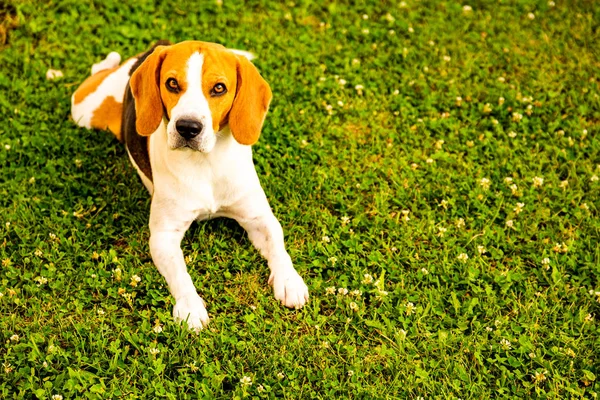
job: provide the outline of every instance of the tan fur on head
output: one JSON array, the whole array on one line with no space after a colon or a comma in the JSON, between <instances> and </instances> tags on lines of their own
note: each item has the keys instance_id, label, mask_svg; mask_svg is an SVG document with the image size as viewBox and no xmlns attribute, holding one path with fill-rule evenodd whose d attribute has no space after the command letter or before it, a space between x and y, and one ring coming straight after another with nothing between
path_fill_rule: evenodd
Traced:
<instances>
[{"instance_id":1,"label":"tan fur on head","mask_svg":"<svg viewBox=\"0 0 600 400\"><path fill-rule=\"evenodd\" d=\"M255 144L260 135L263 123L272 97L272 93L269 85L261 76L256 68L249 60L242 56L237 56L237 93L230 112L229 119L229 125L234 137L240 144L249 145Z\"/></svg>"},{"instance_id":2,"label":"tan fur on head","mask_svg":"<svg viewBox=\"0 0 600 400\"><path fill-rule=\"evenodd\" d=\"M207 61L203 68L202 91L210 106L215 133L223 128L222 124L228 123L234 137L239 144L252 145L258 140L272 95L269 85L261 76L256 68L245 56L236 54L219 45L201 42L183 42L172 46L158 46L154 50L131 76L130 85L135 102L136 114L136 129L139 134L145 136L151 135L160 125L164 110L170 116L171 111L187 88L185 71L187 61L194 52L201 52ZM220 97L211 97L210 92L213 86L218 80L225 81L231 91ZM168 77L176 78L182 90L176 94L163 90L164 83Z\"/></svg>"},{"instance_id":3,"label":"tan fur on head","mask_svg":"<svg viewBox=\"0 0 600 400\"><path fill-rule=\"evenodd\" d=\"M136 116L136 127L137 131L140 135L147 136L151 135L159 126L163 116L162 103L160 93L160 69L165 56L165 51L169 46L157 46L154 50L131 76L130 85L135 102Z\"/></svg>"}]
</instances>

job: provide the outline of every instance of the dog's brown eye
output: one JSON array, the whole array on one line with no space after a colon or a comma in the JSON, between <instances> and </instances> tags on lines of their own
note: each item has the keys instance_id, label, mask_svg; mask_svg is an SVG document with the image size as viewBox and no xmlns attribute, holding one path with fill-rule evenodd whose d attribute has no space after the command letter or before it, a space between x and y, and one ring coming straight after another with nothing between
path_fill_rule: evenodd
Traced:
<instances>
[{"instance_id":1,"label":"dog's brown eye","mask_svg":"<svg viewBox=\"0 0 600 400\"><path fill-rule=\"evenodd\" d=\"M217 83L213 88L211 92L211 95L214 96L219 96L225 94L227 91L227 89L225 85L221 83Z\"/></svg>"},{"instance_id":2,"label":"dog's brown eye","mask_svg":"<svg viewBox=\"0 0 600 400\"><path fill-rule=\"evenodd\" d=\"M166 82L166 88L170 91L174 93L178 93L180 89L178 84L177 80L173 78L169 78Z\"/></svg>"}]
</instances>

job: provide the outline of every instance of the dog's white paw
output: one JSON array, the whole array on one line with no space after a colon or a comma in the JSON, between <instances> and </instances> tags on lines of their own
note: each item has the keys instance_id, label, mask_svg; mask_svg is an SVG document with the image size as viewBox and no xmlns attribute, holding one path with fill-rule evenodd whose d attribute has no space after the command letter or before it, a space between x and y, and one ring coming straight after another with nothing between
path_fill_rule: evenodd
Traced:
<instances>
[{"instance_id":1,"label":"dog's white paw","mask_svg":"<svg viewBox=\"0 0 600 400\"><path fill-rule=\"evenodd\" d=\"M269 282L273 287L275 298L287 307L298 309L305 305L309 298L308 288L298 273L292 268L281 270L276 270L271 273L269 280Z\"/></svg>"},{"instance_id":2,"label":"dog's white paw","mask_svg":"<svg viewBox=\"0 0 600 400\"><path fill-rule=\"evenodd\" d=\"M199 331L208 325L209 321L209 317L203 299L198 294L194 293L175 300L177 301L173 309L173 316L176 321L185 321L187 324L190 330Z\"/></svg>"}]
</instances>

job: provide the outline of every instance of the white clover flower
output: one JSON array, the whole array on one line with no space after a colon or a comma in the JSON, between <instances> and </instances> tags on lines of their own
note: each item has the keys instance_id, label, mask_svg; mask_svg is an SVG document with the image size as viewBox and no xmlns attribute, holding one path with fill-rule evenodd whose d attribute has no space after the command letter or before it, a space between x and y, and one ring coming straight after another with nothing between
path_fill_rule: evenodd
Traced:
<instances>
[{"instance_id":1,"label":"white clover flower","mask_svg":"<svg viewBox=\"0 0 600 400\"><path fill-rule=\"evenodd\" d=\"M600 178L596 175L592 175L592 177L590 179L591 182L597 182L599 179Z\"/></svg>"},{"instance_id":2,"label":"white clover flower","mask_svg":"<svg viewBox=\"0 0 600 400\"><path fill-rule=\"evenodd\" d=\"M458 260L464 263L466 263L469 258L467 254L465 253L460 253L457 257Z\"/></svg>"},{"instance_id":3,"label":"white clover flower","mask_svg":"<svg viewBox=\"0 0 600 400\"><path fill-rule=\"evenodd\" d=\"M405 223L406 222L410 221L409 215L410 211L408 210L402 210L401 212L403 216L402 215L402 219Z\"/></svg>"},{"instance_id":4,"label":"white clover flower","mask_svg":"<svg viewBox=\"0 0 600 400\"><path fill-rule=\"evenodd\" d=\"M477 249L480 255L482 255L486 253L487 253L487 251L485 247L481 245L479 245L478 244Z\"/></svg>"},{"instance_id":5,"label":"white clover flower","mask_svg":"<svg viewBox=\"0 0 600 400\"><path fill-rule=\"evenodd\" d=\"M501 76L497 78L497 80L502 83L504 83L506 81L505 77Z\"/></svg>"},{"instance_id":6,"label":"white clover flower","mask_svg":"<svg viewBox=\"0 0 600 400\"><path fill-rule=\"evenodd\" d=\"M504 183L508 185L512 184L513 180L513 178L511 177L505 177L504 179Z\"/></svg>"},{"instance_id":7,"label":"white clover flower","mask_svg":"<svg viewBox=\"0 0 600 400\"><path fill-rule=\"evenodd\" d=\"M390 22L394 22L395 20L395 18L388 12L384 17L386 20Z\"/></svg>"},{"instance_id":8,"label":"white clover flower","mask_svg":"<svg viewBox=\"0 0 600 400\"><path fill-rule=\"evenodd\" d=\"M251 377L247 376L243 376L240 380L240 383L244 386L250 386L252 385L252 381Z\"/></svg>"},{"instance_id":9,"label":"white clover flower","mask_svg":"<svg viewBox=\"0 0 600 400\"><path fill-rule=\"evenodd\" d=\"M362 294L363 293L359 290L354 290L350 292L350 295L354 297L360 297Z\"/></svg>"},{"instance_id":10,"label":"white clover flower","mask_svg":"<svg viewBox=\"0 0 600 400\"><path fill-rule=\"evenodd\" d=\"M14 334L10 337L10 341L14 342L18 342L20 338L19 335L15 334Z\"/></svg>"},{"instance_id":11,"label":"white clover flower","mask_svg":"<svg viewBox=\"0 0 600 400\"><path fill-rule=\"evenodd\" d=\"M51 400L63 400L63 396L59 394L54 394L56 395L52 395Z\"/></svg>"},{"instance_id":12,"label":"white clover flower","mask_svg":"<svg viewBox=\"0 0 600 400\"><path fill-rule=\"evenodd\" d=\"M257 391L260 393L264 392L265 389L264 389L263 385L258 385L257 387Z\"/></svg>"},{"instance_id":13,"label":"white clover flower","mask_svg":"<svg viewBox=\"0 0 600 400\"><path fill-rule=\"evenodd\" d=\"M351 377L354 375L354 371L353 370L349 370L347 373L348 376Z\"/></svg>"},{"instance_id":14,"label":"white clover flower","mask_svg":"<svg viewBox=\"0 0 600 400\"><path fill-rule=\"evenodd\" d=\"M510 131L508 134L509 137L511 138L515 138L517 135L517 133L513 131Z\"/></svg>"},{"instance_id":15,"label":"white clover flower","mask_svg":"<svg viewBox=\"0 0 600 400\"><path fill-rule=\"evenodd\" d=\"M102 309L98 309L97 312L98 315L105 315L105 311Z\"/></svg>"},{"instance_id":16,"label":"white clover flower","mask_svg":"<svg viewBox=\"0 0 600 400\"><path fill-rule=\"evenodd\" d=\"M341 217L342 226L343 225L347 225L350 221L351 220L348 216L345 216Z\"/></svg>"},{"instance_id":17,"label":"white clover flower","mask_svg":"<svg viewBox=\"0 0 600 400\"><path fill-rule=\"evenodd\" d=\"M339 294L344 296L348 294L348 289L346 288L340 288L342 287L338 288L338 294Z\"/></svg>"},{"instance_id":18,"label":"white clover flower","mask_svg":"<svg viewBox=\"0 0 600 400\"><path fill-rule=\"evenodd\" d=\"M504 97L499 97L498 100L498 104L500 105L504 104L505 100Z\"/></svg>"},{"instance_id":19,"label":"white clover flower","mask_svg":"<svg viewBox=\"0 0 600 400\"><path fill-rule=\"evenodd\" d=\"M506 223L505 223L508 228L514 229L514 221L512 220L507 220Z\"/></svg>"},{"instance_id":20,"label":"white clover flower","mask_svg":"<svg viewBox=\"0 0 600 400\"><path fill-rule=\"evenodd\" d=\"M33 281L37 282L38 286L40 286L46 284L48 281L48 279L44 277L40 276L37 277L33 279L35 280Z\"/></svg>"},{"instance_id":21,"label":"white clover flower","mask_svg":"<svg viewBox=\"0 0 600 400\"><path fill-rule=\"evenodd\" d=\"M488 114L492 112L492 107L490 103L486 103L483 108L483 113L484 113Z\"/></svg>"},{"instance_id":22,"label":"white clover flower","mask_svg":"<svg viewBox=\"0 0 600 400\"><path fill-rule=\"evenodd\" d=\"M543 177L539 177L535 176L533 179L533 184L534 188L538 188L542 186L544 182L544 178Z\"/></svg>"},{"instance_id":23,"label":"white clover flower","mask_svg":"<svg viewBox=\"0 0 600 400\"><path fill-rule=\"evenodd\" d=\"M438 140L437 140L434 146L435 146L436 149L441 150L443 145L446 142L442 139Z\"/></svg>"},{"instance_id":24,"label":"white clover flower","mask_svg":"<svg viewBox=\"0 0 600 400\"><path fill-rule=\"evenodd\" d=\"M408 32L410 33L414 33L414 30L412 26L408 28Z\"/></svg>"},{"instance_id":25,"label":"white clover flower","mask_svg":"<svg viewBox=\"0 0 600 400\"><path fill-rule=\"evenodd\" d=\"M336 292L336 287L334 286L330 286L332 287L327 287L326 290L326 295L334 295Z\"/></svg>"},{"instance_id":26,"label":"white clover flower","mask_svg":"<svg viewBox=\"0 0 600 400\"><path fill-rule=\"evenodd\" d=\"M344 104L340 99L337 103L337 104L339 107L343 107L344 105Z\"/></svg>"},{"instance_id":27,"label":"white clover flower","mask_svg":"<svg viewBox=\"0 0 600 400\"><path fill-rule=\"evenodd\" d=\"M134 287L141 281L141 278L137 275L133 275L131 278L130 285Z\"/></svg>"},{"instance_id":28,"label":"white clover flower","mask_svg":"<svg viewBox=\"0 0 600 400\"><path fill-rule=\"evenodd\" d=\"M517 214L521 213L523 211L524 203L520 203L520 202L516 204L516 205L513 209L513 211Z\"/></svg>"},{"instance_id":29,"label":"white clover flower","mask_svg":"<svg viewBox=\"0 0 600 400\"><path fill-rule=\"evenodd\" d=\"M359 311L359 307L357 303L353 302L350 302L349 306L350 308L353 312L357 312Z\"/></svg>"},{"instance_id":30,"label":"white clover flower","mask_svg":"<svg viewBox=\"0 0 600 400\"><path fill-rule=\"evenodd\" d=\"M185 365L189 368L191 369L189 370L193 373L197 372L199 369L198 365L197 367L195 361L193 362Z\"/></svg>"},{"instance_id":31,"label":"white clover flower","mask_svg":"<svg viewBox=\"0 0 600 400\"><path fill-rule=\"evenodd\" d=\"M429 274L429 271L424 267L420 269L421 273L423 273L425 275Z\"/></svg>"},{"instance_id":32,"label":"white clover flower","mask_svg":"<svg viewBox=\"0 0 600 400\"><path fill-rule=\"evenodd\" d=\"M533 20L535 19L535 14L530 12L530 13L527 14L528 19Z\"/></svg>"},{"instance_id":33,"label":"white clover flower","mask_svg":"<svg viewBox=\"0 0 600 400\"><path fill-rule=\"evenodd\" d=\"M42 364L43 369L44 368L47 368L48 366L48 364L45 360Z\"/></svg>"},{"instance_id":34,"label":"white clover flower","mask_svg":"<svg viewBox=\"0 0 600 400\"><path fill-rule=\"evenodd\" d=\"M366 14L363 14L362 16L363 20L368 20L369 18L370 17Z\"/></svg>"},{"instance_id":35,"label":"white clover flower","mask_svg":"<svg viewBox=\"0 0 600 400\"><path fill-rule=\"evenodd\" d=\"M469 5L464 5L463 8L462 7L464 13L468 13L472 12L472 7Z\"/></svg>"},{"instance_id":36,"label":"white clover flower","mask_svg":"<svg viewBox=\"0 0 600 400\"><path fill-rule=\"evenodd\" d=\"M588 323L594 321L594 317L590 312L589 315L588 313L584 319L584 322Z\"/></svg>"},{"instance_id":37,"label":"white clover flower","mask_svg":"<svg viewBox=\"0 0 600 400\"><path fill-rule=\"evenodd\" d=\"M326 243L330 243L331 241L329 237L329 236L326 235L322 237L322 242Z\"/></svg>"},{"instance_id":38,"label":"white clover flower","mask_svg":"<svg viewBox=\"0 0 600 400\"><path fill-rule=\"evenodd\" d=\"M517 112L513 112L512 115L512 121L515 122L520 122L522 120L523 116L522 114Z\"/></svg>"},{"instance_id":39,"label":"white clover flower","mask_svg":"<svg viewBox=\"0 0 600 400\"><path fill-rule=\"evenodd\" d=\"M459 230L460 229L465 227L465 222L463 218L459 218L456 222L456 226Z\"/></svg>"},{"instance_id":40,"label":"white clover flower","mask_svg":"<svg viewBox=\"0 0 600 400\"><path fill-rule=\"evenodd\" d=\"M333 265L335 265L336 261L337 263L337 258L335 257L331 257L327 260Z\"/></svg>"},{"instance_id":41,"label":"white clover flower","mask_svg":"<svg viewBox=\"0 0 600 400\"><path fill-rule=\"evenodd\" d=\"M516 196L518 193L518 188L516 184L513 184L509 186L510 190L511 190L512 194Z\"/></svg>"},{"instance_id":42,"label":"white clover flower","mask_svg":"<svg viewBox=\"0 0 600 400\"><path fill-rule=\"evenodd\" d=\"M506 339L502 339L500 342L500 344L504 350L508 350L512 348L512 345L510 341Z\"/></svg>"},{"instance_id":43,"label":"white clover flower","mask_svg":"<svg viewBox=\"0 0 600 400\"><path fill-rule=\"evenodd\" d=\"M548 1L548 5L549 7L553 7L555 6L555 2L551 0L552 1Z\"/></svg>"},{"instance_id":44,"label":"white clover flower","mask_svg":"<svg viewBox=\"0 0 600 400\"><path fill-rule=\"evenodd\" d=\"M426 161L427 164L431 164L435 161L431 158L427 158Z\"/></svg>"},{"instance_id":45,"label":"white clover flower","mask_svg":"<svg viewBox=\"0 0 600 400\"><path fill-rule=\"evenodd\" d=\"M8 144L7 144L4 146L6 150L10 150L11 148L12 147Z\"/></svg>"},{"instance_id":46,"label":"white clover flower","mask_svg":"<svg viewBox=\"0 0 600 400\"><path fill-rule=\"evenodd\" d=\"M443 227L439 227L439 232L437 234L438 237L444 237L444 235L447 231L447 229Z\"/></svg>"},{"instance_id":47,"label":"white clover flower","mask_svg":"<svg viewBox=\"0 0 600 400\"><path fill-rule=\"evenodd\" d=\"M36 249L36 252L35 250L34 254L36 257L40 257L44 254L43 253L40 249Z\"/></svg>"},{"instance_id":48,"label":"white clover flower","mask_svg":"<svg viewBox=\"0 0 600 400\"><path fill-rule=\"evenodd\" d=\"M563 189L563 190L567 190L565 189L567 188L569 183L568 184L568 180L564 180L560 182L559 187Z\"/></svg>"},{"instance_id":49,"label":"white clover flower","mask_svg":"<svg viewBox=\"0 0 600 400\"><path fill-rule=\"evenodd\" d=\"M373 282L373 278L372 275L367 273L368 274L364 274L362 282L364 284L371 284Z\"/></svg>"},{"instance_id":50,"label":"white clover flower","mask_svg":"<svg viewBox=\"0 0 600 400\"><path fill-rule=\"evenodd\" d=\"M492 332L493 330L493 328L488 326L488 327L485 328L487 332Z\"/></svg>"},{"instance_id":51,"label":"white clover flower","mask_svg":"<svg viewBox=\"0 0 600 400\"><path fill-rule=\"evenodd\" d=\"M545 370L543 372L539 372L537 371L532 375L532 379L533 379L535 383L540 383L546 380L546 374L549 372Z\"/></svg>"},{"instance_id":52,"label":"white clover flower","mask_svg":"<svg viewBox=\"0 0 600 400\"><path fill-rule=\"evenodd\" d=\"M413 162L410 166L412 170L414 170L418 169L418 164L414 163Z\"/></svg>"},{"instance_id":53,"label":"white clover flower","mask_svg":"<svg viewBox=\"0 0 600 400\"><path fill-rule=\"evenodd\" d=\"M153 327L153 331L157 334L161 333L163 331L163 327L162 325L158 323L159 324L157 324Z\"/></svg>"},{"instance_id":54,"label":"white clover flower","mask_svg":"<svg viewBox=\"0 0 600 400\"><path fill-rule=\"evenodd\" d=\"M150 347L152 348L148 348L150 349L148 350L151 355L155 356L160 353L160 350L159 349L155 347Z\"/></svg>"},{"instance_id":55,"label":"white clover flower","mask_svg":"<svg viewBox=\"0 0 600 400\"><path fill-rule=\"evenodd\" d=\"M338 83L342 86L346 85L347 81L345 79L341 79L341 77L338 81Z\"/></svg>"},{"instance_id":56,"label":"white clover flower","mask_svg":"<svg viewBox=\"0 0 600 400\"><path fill-rule=\"evenodd\" d=\"M280 371L277 375L277 378L281 380L285 378L285 375L281 372Z\"/></svg>"},{"instance_id":57,"label":"white clover flower","mask_svg":"<svg viewBox=\"0 0 600 400\"><path fill-rule=\"evenodd\" d=\"M486 191L489 189L491 183L490 179L486 178L481 178L483 179L480 179L479 183L483 190Z\"/></svg>"},{"instance_id":58,"label":"white clover flower","mask_svg":"<svg viewBox=\"0 0 600 400\"><path fill-rule=\"evenodd\" d=\"M405 312L407 316L409 316L415 313L416 307L412 302L409 302L405 304Z\"/></svg>"}]
</instances>

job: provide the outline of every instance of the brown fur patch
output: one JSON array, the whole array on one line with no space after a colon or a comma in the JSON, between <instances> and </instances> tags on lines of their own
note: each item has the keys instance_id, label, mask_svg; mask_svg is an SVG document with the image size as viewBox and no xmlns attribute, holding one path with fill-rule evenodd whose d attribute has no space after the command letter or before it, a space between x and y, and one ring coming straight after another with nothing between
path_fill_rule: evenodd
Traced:
<instances>
[{"instance_id":1,"label":"brown fur patch","mask_svg":"<svg viewBox=\"0 0 600 400\"><path fill-rule=\"evenodd\" d=\"M117 70L119 67L103 70L91 76L84 81L74 93L74 104L78 104L85 100L88 95L96 91L98 87L108 75Z\"/></svg>"},{"instance_id":2,"label":"brown fur patch","mask_svg":"<svg viewBox=\"0 0 600 400\"><path fill-rule=\"evenodd\" d=\"M91 127L99 129L108 129L115 134L118 140L121 140L121 136L120 132L121 128L122 103L117 102L113 96L107 96L100 106L95 110L91 122Z\"/></svg>"}]
</instances>

